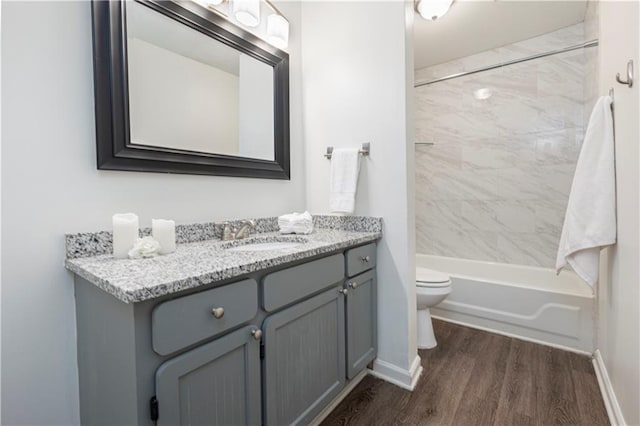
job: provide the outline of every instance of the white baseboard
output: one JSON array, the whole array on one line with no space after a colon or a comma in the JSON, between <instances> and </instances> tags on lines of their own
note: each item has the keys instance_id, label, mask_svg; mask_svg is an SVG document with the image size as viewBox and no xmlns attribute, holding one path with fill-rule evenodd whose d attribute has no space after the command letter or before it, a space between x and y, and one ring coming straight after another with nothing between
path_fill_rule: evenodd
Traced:
<instances>
[{"instance_id":1,"label":"white baseboard","mask_svg":"<svg viewBox=\"0 0 640 426\"><path fill-rule=\"evenodd\" d=\"M336 408L357 385L369 374L369 370L365 369L353 378L341 392L333 399L331 403L324 408L309 424L311 426L316 426L320 425L325 418Z\"/></svg>"},{"instance_id":2,"label":"white baseboard","mask_svg":"<svg viewBox=\"0 0 640 426\"><path fill-rule=\"evenodd\" d=\"M609 419L612 426L622 426L626 425L623 415L610 380L607 370L599 350L596 350L593 355L593 364Z\"/></svg>"},{"instance_id":3,"label":"white baseboard","mask_svg":"<svg viewBox=\"0 0 640 426\"><path fill-rule=\"evenodd\" d=\"M417 354L409 370L403 369L395 365L379 359L379 358L374 361L374 369L370 370L370 374L381 379L407 390L413 391L421 375L423 370L420 357Z\"/></svg>"},{"instance_id":4,"label":"white baseboard","mask_svg":"<svg viewBox=\"0 0 640 426\"><path fill-rule=\"evenodd\" d=\"M583 355L591 356L594 355L590 352L566 346L552 343L541 340L507 332L489 327L486 327L463 321L455 320L449 318L436 315L430 315L435 319L467 327L505 336L516 339L530 342L545 346L547 346Z\"/></svg>"},{"instance_id":5,"label":"white baseboard","mask_svg":"<svg viewBox=\"0 0 640 426\"><path fill-rule=\"evenodd\" d=\"M376 377L408 390L412 391L415 387L423 371L420 358L417 354L409 370L405 370L387 362L376 359L373 367L379 371L366 369L361 372L349 382L345 388L308 424L311 426L318 426L346 397L368 374Z\"/></svg>"}]
</instances>

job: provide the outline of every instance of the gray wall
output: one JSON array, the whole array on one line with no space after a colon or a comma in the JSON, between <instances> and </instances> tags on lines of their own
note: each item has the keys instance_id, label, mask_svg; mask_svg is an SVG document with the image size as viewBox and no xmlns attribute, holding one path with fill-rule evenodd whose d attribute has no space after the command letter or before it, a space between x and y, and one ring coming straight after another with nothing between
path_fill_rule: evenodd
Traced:
<instances>
[{"instance_id":1,"label":"gray wall","mask_svg":"<svg viewBox=\"0 0 640 426\"><path fill-rule=\"evenodd\" d=\"M79 423L75 329L72 277L63 267L64 233L110 228L110 216L116 212L134 211L141 217L141 226L150 226L151 217L173 218L180 223L216 220L232 217L273 215L304 208L303 144L301 140L299 4L286 2L279 7L291 22L291 98L292 180L284 181L97 171L95 164L90 3L86 2L3 2L2 7L2 382L2 424L54 424L67 425Z\"/></svg>"},{"instance_id":2,"label":"gray wall","mask_svg":"<svg viewBox=\"0 0 640 426\"><path fill-rule=\"evenodd\" d=\"M378 246L379 336L378 360L394 367L382 373L377 363L375 368L382 375L399 374L393 378L405 384L410 383L410 367L417 358L415 294L415 235L413 209L414 189L412 119L411 94L413 62L413 13L410 2L384 1L369 2L349 1L305 1L302 6L304 53L304 104L307 181L307 207L312 214L329 212L328 198L330 162L323 157L328 145L336 147L358 147L364 142L371 142L371 155L362 159L354 214L383 217L385 237Z\"/></svg>"}]
</instances>

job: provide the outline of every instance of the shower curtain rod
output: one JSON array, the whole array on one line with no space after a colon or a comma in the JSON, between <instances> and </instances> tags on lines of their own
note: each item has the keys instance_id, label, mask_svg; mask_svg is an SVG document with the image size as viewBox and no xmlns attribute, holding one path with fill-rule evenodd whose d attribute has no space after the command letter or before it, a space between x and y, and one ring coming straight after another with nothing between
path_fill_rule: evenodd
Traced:
<instances>
[{"instance_id":1,"label":"shower curtain rod","mask_svg":"<svg viewBox=\"0 0 640 426\"><path fill-rule=\"evenodd\" d=\"M598 46L598 39L594 39L583 43L552 51L541 53L518 59L512 60L498 64L453 74L432 80L414 83L414 88L428 85L440 82L465 76L477 73L495 69L510 65L554 55L585 48Z\"/></svg>"}]
</instances>

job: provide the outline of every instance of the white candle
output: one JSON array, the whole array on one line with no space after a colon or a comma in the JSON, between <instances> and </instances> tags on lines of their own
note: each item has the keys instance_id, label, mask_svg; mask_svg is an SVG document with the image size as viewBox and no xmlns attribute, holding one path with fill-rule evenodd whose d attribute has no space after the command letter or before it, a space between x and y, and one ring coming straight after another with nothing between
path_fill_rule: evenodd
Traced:
<instances>
[{"instance_id":1,"label":"white candle","mask_svg":"<svg viewBox=\"0 0 640 426\"><path fill-rule=\"evenodd\" d=\"M114 214L112 218L113 234L113 256L117 258L128 258L128 253L135 243L139 236L138 225L138 216L132 213L126 213L124 214Z\"/></svg>"},{"instance_id":2,"label":"white candle","mask_svg":"<svg viewBox=\"0 0 640 426\"><path fill-rule=\"evenodd\" d=\"M152 219L152 236L160 243L159 254L168 254L174 252L176 248L175 237L175 222L172 220L156 219Z\"/></svg>"}]
</instances>

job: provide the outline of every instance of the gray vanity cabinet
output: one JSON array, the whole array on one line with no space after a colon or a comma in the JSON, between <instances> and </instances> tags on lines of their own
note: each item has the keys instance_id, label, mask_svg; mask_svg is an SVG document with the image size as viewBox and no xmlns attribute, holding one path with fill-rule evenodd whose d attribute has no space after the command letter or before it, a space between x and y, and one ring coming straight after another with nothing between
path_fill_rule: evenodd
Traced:
<instances>
[{"instance_id":1,"label":"gray vanity cabinet","mask_svg":"<svg viewBox=\"0 0 640 426\"><path fill-rule=\"evenodd\" d=\"M248 326L169 360L160 366L156 373L156 395L159 408L158 426L192 425L261 425L261 405L260 346L258 328L254 326Z\"/></svg>"},{"instance_id":2,"label":"gray vanity cabinet","mask_svg":"<svg viewBox=\"0 0 640 426\"><path fill-rule=\"evenodd\" d=\"M376 308L377 304L376 277L374 269L347 280L344 287L348 292L346 299L347 367L347 377L351 379L364 369L377 356L377 319Z\"/></svg>"},{"instance_id":3,"label":"gray vanity cabinet","mask_svg":"<svg viewBox=\"0 0 640 426\"><path fill-rule=\"evenodd\" d=\"M344 293L339 285L266 318L263 324L265 353L263 366L264 382L264 424L268 426L274 425L307 424L341 391L345 383L345 350Z\"/></svg>"},{"instance_id":4,"label":"gray vanity cabinet","mask_svg":"<svg viewBox=\"0 0 640 426\"><path fill-rule=\"evenodd\" d=\"M169 294L141 302L124 303L81 277L75 277L81 422L83 426L114 425L164 426L183 425L258 425L271 426L308 424L340 394L350 380L358 375L376 355L376 272L375 244L368 244L288 264L284 267L258 271L180 294Z\"/></svg>"}]
</instances>

